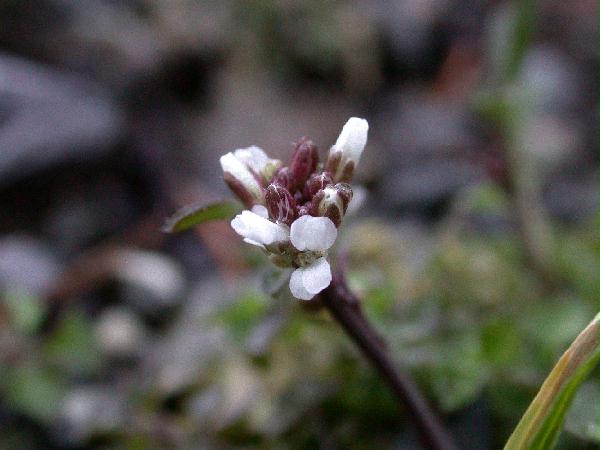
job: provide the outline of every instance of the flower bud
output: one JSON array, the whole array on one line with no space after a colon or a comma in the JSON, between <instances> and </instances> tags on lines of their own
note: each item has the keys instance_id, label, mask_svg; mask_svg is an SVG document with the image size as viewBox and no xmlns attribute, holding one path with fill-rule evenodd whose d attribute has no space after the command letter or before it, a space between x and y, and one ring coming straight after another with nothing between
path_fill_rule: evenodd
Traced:
<instances>
[{"instance_id":1,"label":"flower bud","mask_svg":"<svg viewBox=\"0 0 600 450\"><path fill-rule=\"evenodd\" d=\"M318 152L317 148L312 141L302 138L296 145L294 151L289 167L290 167L295 183L294 188L301 189L308 178L315 170L318 163Z\"/></svg>"},{"instance_id":2,"label":"flower bud","mask_svg":"<svg viewBox=\"0 0 600 450\"><path fill-rule=\"evenodd\" d=\"M298 204L302 203L304 199L303 194L302 192L298 190L299 191L295 191L293 196L297 204Z\"/></svg>"},{"instance_id":3,"label":"flower bud","mask_svg":"<svg viewBox=\"0 0 600 450\"><path fill-rule=\"evenodd\" d=\"M271 181L271 183L279 185L285 187L289 191L293 190L295 185L295 181L292 173L289 167L285 166L280 168L276 170Z\"/></svg>"},{"instance_id":4,"label":"flower bud","mask_svg":"<svg viewBox=\"0 0 600 450\"><path fill-rule=\"evenodd\" d=\"M366 120L353 117L349 119L343 128L334 146L332 146L325 166L327 171L332 172L334 181L350 182L353 176L354 170L358 163L367 141L368 128L368 124Z\"/></svg>"},{"instance_id":5,"label":"flower bud","mask_svg":"<svg viewBox=\"0 0 600 450\"><path fill-rule=\"evenodd\" d=\"M288 190L284 187L280 185L272 183L267 187L265 197L267 209L269 213L270 218L278 223L284 223L290 226L296 217L296 202Z\"/></svg>"},{"instance_id":6,"label":"flower bud","mask_svg":"<svg viewBox=\"0 0 600 450\"><path fill-rule=\"evenodd\" d=\"M344 183L339 183L334 186L328 186L316 193L312 201L313 205L313 209L311 212L316 215L328 217L338 228L352 198L352 191L349 185Z\"/></svg>"},{"instance_id":7,"label":"flower bud","mask_svg":"<svg viewBox=\"0 0 600 450\"><path fill-rule=\"evenodd\" d=\"M220 163L224 173L224 179L226 183L235 195L249 208L256 204L262 204L264 201L264 194L263 189L253 172L241 161L232 153L228 153L220 158Z\"/></svg>"},{"instance_id":8,"label":"flower bud","mask_svg":"<svg viewBox=\"0 0 600 450\"><path fill-rule=\"evenodd\" d=\"M323 189L328 186L333 184L333 180L329 172L324 172L319 174L314 174L310 176L305 185L304 191L304 195L308 198L312 198L318 191Z\"/></svg>"},{"instance_id":9,"label":"flower bud","mask_svg":"<svg viewBox=\"0 0 600 450\"><path fill-rule=\"evenodd\" d=\"M350 185L346 183L337 183L333 188L335 189L338 195L342 200L343 210L344 215L347 210L349 204L353 197L353 193L352 189Z\"/></svg>"}]
</instances>

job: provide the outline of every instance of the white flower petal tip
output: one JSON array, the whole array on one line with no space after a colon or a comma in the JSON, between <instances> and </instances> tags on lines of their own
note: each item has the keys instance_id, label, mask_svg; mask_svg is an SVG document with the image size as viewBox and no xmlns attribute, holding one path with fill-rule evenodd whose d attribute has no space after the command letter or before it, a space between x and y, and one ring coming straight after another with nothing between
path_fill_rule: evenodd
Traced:
<instances>
[{"instance_id":1,"label":"white flower petal tip","mask_svg":"<svg viewBox=\"0 0 600 450\"><path fill-rule=\"evenodd\" d=\"M233 153L230 152L220 157L220 162L222 169L225 174L229 174L242 186L240 187L230 186L238 196L238 197L243 198L245 197L244 193L247 191L251 196L257 200L262 200L262 192L261 187L252 173L245 164L236 157ZM235 189L240 189L245 192L240 192Z\"/></svg>"},{"instance_id":2,"label":"white flower petal tip","mask_svg":"<svg viewBox=\"0 0 600 450\"><path fill-rule=\"evenodd\" d=\"M234 218L231 223L232 228L241 236L245 238L245 241L254 245L268 245L276 242L287 241L289 238L289 229L284 225L276 224L256 213L246 210Z\"/></svg>"},{"instance_id":3,"label":"white flower petal tip","mask_svg":"<svg viewBox=\"0 0 600 450\"><path fill-rule=\"evenodd\" d=\"M357 165L364 149L367 141L369 127L368 122L364 119L352 117L346 123L343 127L341 132L334 146L335 151L339 151L343 152L343 158L347 161L352 161Z\"/></svg>"},{"instance_id":4,"label":"white flower petal tip","mask_svg":"<svg viewBox=\"0 0 600 450\"><path fill-rule=\"evenodd\" d=\"M309 300L324 289L328 287L332 280L332 276L330 266L326 259L323 257L318 259L310 265L296 269L291 276L289 285L292 295L296 298L302 300Z\"/></svg>"},{"instance_id":5,"label":"white flower petal tip","mask_svg":"<svg viewBox=\"0 0 600 450\"><path fill-rule=\"evenodd\" d=\"M236 158L233 153L230 152L220 157L220 163L221 167L224 172L228 172L235 176L239 179L238 174L247 172L247 170L244 166L241 161Z\"/></svg>"},{"instance_id":6,"label":"white flower petal tip","mask_svg":"<svg viewBox=\"0 0 600 450\"><path fill-rule=\"evenodd\" d=\"M267 208L265 206L256 204L252 207L251 212L265 218L266 220L269 217Z\"/></svg>"},{"instance_id":7,"label":"white flower petal tip","mask_svg":"<svg viewBox=\"0 0 600 450\"><path fill-rule=\"evenodd\" d=\"M269 158L265 152L260 148L256 146L251 146L249 147L235 150L233 154L237 159L249 167L256 172L259 173L261 172L269 161Z\"/></svg>"},{"instance_id":8,"label":"white flower petal tip","mask_svg":"<svg viewBox=\"0 0 600 450\"><path fill-rule=\"evenodd\" d=\"M266 250L265 246L262 244L258 242L248 238L244 238L243 241L251 245L253 245L261 248Z\"/></svg>"},{"instance_id":9,"label":"white flower petal tip","mask_svg":"<svg viewBox=\"0 0 600 450\"><path fill-rule=\"evenodd\" d=\"M324 251L330 248L334 243L337 237L337 230L333 222L328 217L315 217L307 215L300 217L291 224L290 233L290 239L294 247L298 250Z\"/></svg>"}]
</instances>

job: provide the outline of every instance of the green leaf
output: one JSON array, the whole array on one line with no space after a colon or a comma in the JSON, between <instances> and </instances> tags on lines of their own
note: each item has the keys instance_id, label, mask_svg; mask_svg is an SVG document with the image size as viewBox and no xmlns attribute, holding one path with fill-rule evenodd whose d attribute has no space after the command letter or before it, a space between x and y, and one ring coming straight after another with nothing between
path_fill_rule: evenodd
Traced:
<instances>
[{"instance_id":1,"label":"green leaf","mask_svg":"<svg viewBox=\"0 0 600 450\"><path fill-rule=\"evenodd\" d=\"M472 211L478 214L505 214L509 209L510 205L506 193L495 183L489 182L473 187L467 194L468 202Z\"/></svg>"},{"instance_id":2,"label":"green leaf","mask_svg":"<svg viewBox=\"0 0 600 450\"><path fill-rule=\"evenodd\" d=\"M514 79L518 73L522 64L523 59L530 42L535 24L536 12L534 0L518 0L513 3L516 13L512 27L512 33L509 45L509 52L507 56L506 77L509 79Z\"/></svg>"},{"instance_id":3,"label":"green leaf","mask_svg":"<svg viewBox=\"0 0 600 450\"><path fill-rule=\"evenodd\" d=\"M265 315L268 309L267 298L259 293L250 291L244 293L232 304L218 313L215 318L227 327L233 337L237 342L242 343L251 331Z\"/></svg>"},{"instance_id":4,"label":"green leaf","mask_svg":"<svg viewBox=\"0 0 600 450\"><path fill-rule=\"evenodd\" d=\"M7 390L5 394L9 405L16 410L33 418L42 421L49 421L56 415L62 398L64 394L64 387L59 378L45 368L28 365L17 367L8 370L6 374L6 386Z\"/></svg>"},{"instance_id":5,"label":"green leaf","mask_svg":"<svg viewBox=\"0 0 600 450\"><path fill-rule=\"evenodd\" d=\"M78 311L68 311L63 318L59 325L46 342L43 348L46 358L53 364L64 370L76 375L90 375L96 373L101 367L102 363L101 356L95 341L92 324L88 318Z\"/></svg>"},{"instance_id":6,"label":"green leaf","mask_svg":"<svg viewBox=\"0 0 600 450\"><path fill-rule=\"evenodd\" d=\"M208 221L228 219L239 211L239 206L233 202L225 201L204 205L189 205L182 208L178 211L166 221L162 228L163 232L171 233L184 231L197 225Z\"/></svg>"},{"instance_id":7,"label":"green leaf","mask_svg":"<svg viewBox=\"0 0 600 450\"><path fill-rule=\"evenodd\" d=\"M439 356L439 360L431 367L427 369L428 383L442 410L446 412L456 411L477 399L489 378L489 368L484 356L479 333L475 330L468 330L455 336L446 335L437 337L438 341L435 350Z\"/></svg>"},{"instance_id":8,"label":"green leaf","mask_svg":"<svg viewBox=\"0 0 600 450\"><path fill-rule=\"evenodd\" d=\"M517 328L512 321L505 319L496 319L485 325L482 330L482 339L483 353L486 360L495 365L501 367L507 367L513 364L521 349L521 337Z\"/></svg>"},{"instance_id":9,"label":"green leaf","mask_svg":"<svg viewBox=\"0 0 600 450\"><path fill-rule=\"evenodd\" d=\"M567 411L578 389L581 384L598 363L599 355L599 320L600 314L597 314L593 321L583 330L559 360L543 384L538 393L510 437L504 449L509 450L539 450L553 448L557 440Z\"/></svg>"},{"instance_id":10,"label":"green leaf","mask_svg":"<svg viewBox=\"0 0 600 450\"><path fill-rule=\"evenodd\" d=\"M488 64L494 81L501 84L514 81L518 75L535 29L536 21L536 0L513 0L506 3L492 22L487 45Z\"/></svg>"},{"instance_id":11,"label":"green leaf","mask_svg":"<svg viewBox=\"0 0 600 450\"><path fill-rule=\"evenodd\" d=\"M34 333L41 323L46 312L46 306L41 299L24 291L18 290L8 290L4 296L4 301L7 307L10 323L18 330L24 333Z\"/></svg>"},{"instance_id":12,"label":"green leaf","mask_svg":"<svg viewBox=\"0 0 600 450\"><path fill-rule=\"evenodd\" d=\"M556 240L555 251L553 255L557 270L573 287L582 297L590 299L592 303L596 304L599 288L598 279L599 265L597 242L587 242L585 238L574 234L561 232ZM598 225L590 223L589 230L598 230Z\"/></svg>"}]
</instances>

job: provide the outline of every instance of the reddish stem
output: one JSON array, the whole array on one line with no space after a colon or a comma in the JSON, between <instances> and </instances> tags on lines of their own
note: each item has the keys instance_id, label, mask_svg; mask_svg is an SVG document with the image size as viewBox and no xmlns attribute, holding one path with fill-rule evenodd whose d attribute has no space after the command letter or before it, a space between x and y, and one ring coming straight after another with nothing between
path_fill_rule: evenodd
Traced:
<instances>
[{"instance_id":1,"label":"reddish stem","mask_svg":"<svg viewBox=\"0 0 600 450\"><path fill-rule=\"evenodd\" d=\"M419 430L425 448L433 450L450 450L456 448L451 438L436 415L431 409L415 384L407 374L397 369L392 362L387 351L383 340L370 324L362 312L359 301L347 286L344 276L340 273L334 273L333 280L329 287L322 292L320 297L323 305L355 343L402 403L412 417Z\"/></svg>"}]
</instances>

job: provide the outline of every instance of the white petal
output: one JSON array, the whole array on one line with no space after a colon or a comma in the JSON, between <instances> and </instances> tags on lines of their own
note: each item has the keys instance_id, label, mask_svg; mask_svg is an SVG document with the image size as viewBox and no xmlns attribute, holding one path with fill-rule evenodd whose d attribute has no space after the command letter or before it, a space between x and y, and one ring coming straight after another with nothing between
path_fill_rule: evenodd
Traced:
<instances>
[{"instance_id":1,"label":"white petal","mask_svg":"<svg viewBox=\"0 0 600 450\"><path fill-rule=\"evenodd\" d=\"M269 217L267 208L265 206L257 204L252 207L251 211L256 214L267 219Z\"/></svg>"},{"instance_id":2,"label":"white petal","mask_svg":"<svg viewBox=\"0 0 600 450\"><path fill-rule=\"evenodd\" d=\"M358 163L367 141L368 129L368 122L364 119L352 117L345 124L334 146L333 151L343 151L343 159L346 161L354 161L355 165Z\"/></svg>"},{"instance_id":3,"label":"white petal","mask_svg":"<svg viewBox=\"0 0 600 450\"><path fill-rule=\"evenodd\" d=\"M220 158L220 163L223 171L228 172L236 178L249 191L256 196L259 196L261 191L260 185L253 175L249 170L240 160L235 157L233 153L229 152Z\"/></svg>"},{"instance_id":4,"label":"white petal","mask_svg":"<svg viewBox=\"0 0 600 450\"><path fill-rule=\"evenodd\" d=\"M293 296L302 300L309 300L328 286L331 282L332 278L330 266L326 259L323 257L318 259L310 265L296 269L292 274L290 281L290 290Z\"/></svg>"},{"instance_id":5,"label":"white petal","mask_svg":"<svg viewBox=\"0 0 600 450\"><path fill-rule=\"evenodd\" d=\"M246 210L234 218L231 223L232 228L241 236L257 244L268 245L277 242L289 240L289 229L284 225L276 224L261 216L250 211Z\"/></svg>"},{"instance_id":6,"label":"white petal","mask_svg":"<svg viewBox=\"0 0 600 450\"><path fill-rule=\"evenodd\" d=\"M303 282L303 268L298 268L292 273L289 284L290 290L293 296L298 299L303 300L310 300L315 295L308 292L305 288Z\"/></svg>"},{"instance_id":7,"label":"white petal","mask_svg":"<svg viewBox=\"0 0 600 450\"><path fill-rule=\"evenodd\" d=\"M322 251L329 249L333 244L337 236L337 229L331 220L326 217L315 217L306 215L300 217L292 223L290 233L290 239L294 247L301 251L305 250Z\"/></svg>"},{"instance_id":8,"label":"white petal","mask_svg":"<svg viewBox=\"0 0 600 450\"><path fill-rule=\"evenodd\" d=\"M244 238L243 241L249 244L260 247L264 249L265 249L265 246L262 244L253 240L248 238Z\"/></svg>"},{"instance_id":9,"label":"white petal","mask_svg":"<svg viewBox=\"0 0 600 450\"><path fill-rule=\"evenodd\" d=\"M331 283L332 277L330 266L325 257L321 257L310 265L303 268L302 277L304 287L309 293L316 294L320 292L327 287Z\"/></svg>"},{"instance_id":10,"label":"white petal","mask_svg":"<svg viewBox=\"0 0 600 450\"><path fill-rule=\"evenodd\" d=\"M235 150L233 154L239 160L247 166L259 174L261 172L269 161L269 158L265 152L260 148L256 146L251 146L249 147Z\"/></svg>"}]
</instances>

